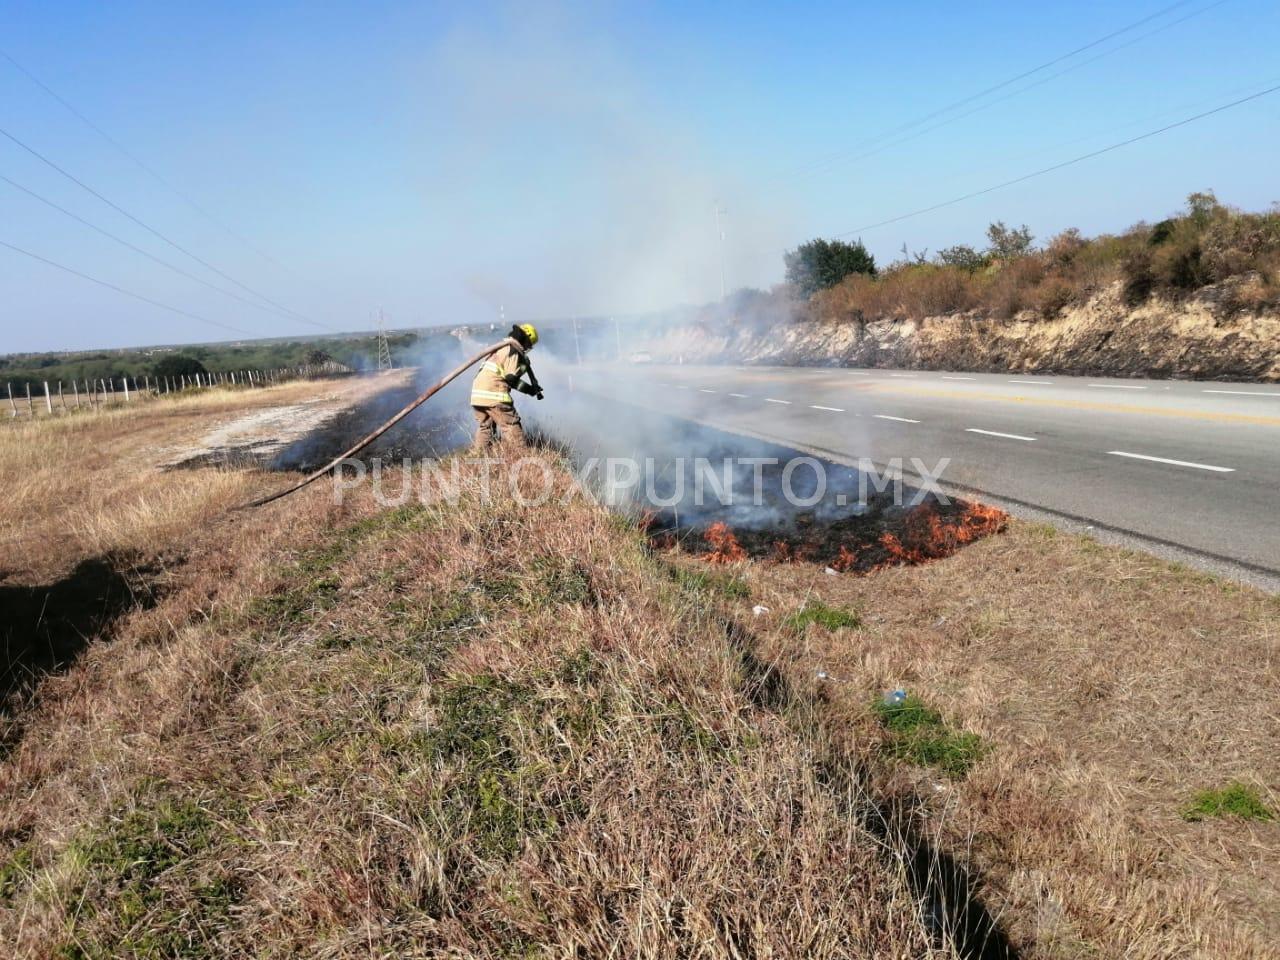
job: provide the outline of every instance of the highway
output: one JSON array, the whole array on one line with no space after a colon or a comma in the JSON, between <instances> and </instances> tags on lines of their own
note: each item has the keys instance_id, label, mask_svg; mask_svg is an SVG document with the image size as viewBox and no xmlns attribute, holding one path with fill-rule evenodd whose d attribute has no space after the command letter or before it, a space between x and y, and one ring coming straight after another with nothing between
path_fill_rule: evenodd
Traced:
<instances>
[{"instance_id":1,"label":"highway","mask_svg":"<svg viewBox=\"0 0 1280 960\"><path fill-rule=\"evenodd\" d=\"M636 365L576 376L581 387L726 431L761 439L846 464L865 456L880 465L900 457L909 476L912 457L931 469L943 458L942 486L1027 515L1215 570L1276 590L1280 577L1280 385L1139 380L884 369Z\"/></svg>"}]
</instances>

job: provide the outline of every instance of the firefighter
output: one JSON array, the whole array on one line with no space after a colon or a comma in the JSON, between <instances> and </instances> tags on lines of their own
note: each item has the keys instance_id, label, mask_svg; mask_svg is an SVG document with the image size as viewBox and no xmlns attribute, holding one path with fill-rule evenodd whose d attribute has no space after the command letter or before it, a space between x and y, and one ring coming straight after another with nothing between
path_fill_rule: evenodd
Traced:
<instances>
[{"instance_id":1,"label":"firefighter","mask_svg":"<svg viewBox=\"0 0 1280 960\"><path fill-rule=\"evenodd\" d=\"M521 345L524 353L505 345L485 360L472 385L471 403L477 424L476 448L484 448L492 443L500 427L503 442L516 446L524 446L525 440L520 417L514 406L510 392L514 389L542 400L543 393L525 354L538 342L538 330L531 324L519 324L512 327L509 337ZM522 382L521 377L527 377L528 383Z\"/></svg>"}]
</instances>

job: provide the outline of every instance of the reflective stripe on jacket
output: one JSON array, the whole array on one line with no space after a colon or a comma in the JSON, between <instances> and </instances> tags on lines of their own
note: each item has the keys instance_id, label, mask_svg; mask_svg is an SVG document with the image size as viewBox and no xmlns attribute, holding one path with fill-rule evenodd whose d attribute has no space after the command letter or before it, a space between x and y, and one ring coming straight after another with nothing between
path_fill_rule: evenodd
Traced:
<instances>
[{"instance_id":1,"label":"reflective stripe on jacket","mask_svg":"<svg viewBox=\"0 0 1280 960\"><path fill-rule=\"evenodd\" d=\"M471 394L471 405L477 407L489 407L501 404L511 404L512 400L505 376L520 377L530 369L526 358L509 346L504 346L484 361L473 382Z\"/></svg>"}]
</instances>

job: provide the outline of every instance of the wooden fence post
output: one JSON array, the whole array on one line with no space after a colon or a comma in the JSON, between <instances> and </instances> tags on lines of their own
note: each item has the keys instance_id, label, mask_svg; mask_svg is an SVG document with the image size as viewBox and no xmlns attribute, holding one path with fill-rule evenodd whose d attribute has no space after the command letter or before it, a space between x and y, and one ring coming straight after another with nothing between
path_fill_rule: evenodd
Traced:
<instances>
[{"instance_id":1,"label":"wooden fence post","mask_svg":"<svg viewBox=\"0 0 1280 960\"><path fill-rule=\"evenodd\" d=\"M73 377L72 386L73 384L73 390L76 411L80 409L80 399L77 382Z\"/></svg>"},{"instance_id":2,"label":"wooden fence post","mask_svg":"<svg viewBox=\"0 0 1280 960\"><path fill-rule=\"evenodd\" d=\"M58 382L58 393L62 409L65 414L69 411L63 390L63 385L61 379Z\"/></svg>"},{"instance_id":3,"label":"wooden fence post","mask_svg":"<svg viewBox=\"0 0 1280 960\"><path fill-rule=\"evenodd\" d=\"M32 403L29 380L26 384L26 397L29 416L34 418L34 411Z\"/></svg>"},{"instance_id":4,"label":"wooden fence post","mask_svg":"<svg viewBox=\"0 0 1280 960\"><path fill-rule=\"evenodd\" d=\"M8 396L11 409L11 419L17 417L17 410L13 395L11 382L7 383Z\"/></svg>"},{"instance_id":5,"label":"wooden fence post","mask_svg":"<svg viewBox=\"0 0 1280 960\"><path fill-rule=\"evenodd\" d=\"M122 380L125 402L129 402L131 398L129 388L128 379L127 375L122 378Z\"/></svg>"}]
</instances>

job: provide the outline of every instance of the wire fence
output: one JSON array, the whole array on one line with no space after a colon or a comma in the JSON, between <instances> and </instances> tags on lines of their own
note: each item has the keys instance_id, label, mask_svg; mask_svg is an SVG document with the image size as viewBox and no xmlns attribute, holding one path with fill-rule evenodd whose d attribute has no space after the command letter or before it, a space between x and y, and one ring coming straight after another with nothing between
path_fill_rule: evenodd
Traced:
<instances>
[{"instance_id":1,"label":"wire fence","mask_svg":"<svg viewBox=\"0 0 1280 960\"><path fill-rule=\"evenodd\" d=\"M214 389L250 389L267 387L291 381L346 375L356 372L351 368L334 360L321 363L259 370L216 371L174 376L112 377L65 381L42 381L34 389L31 381L24 381L16 390L11 382L6 384L6 392L0 401L6 405L9 420L66 415L82 412L95 412L133 402Z\"/></svg>"}]
</instances>

